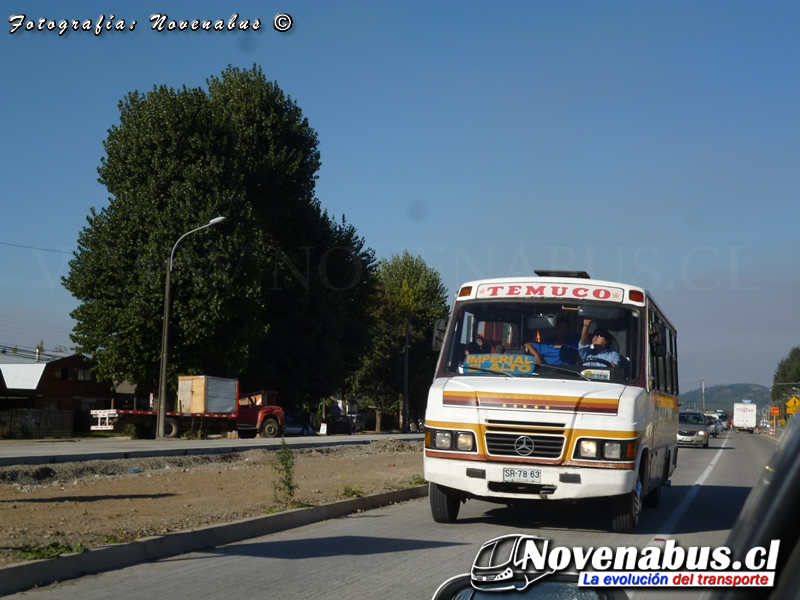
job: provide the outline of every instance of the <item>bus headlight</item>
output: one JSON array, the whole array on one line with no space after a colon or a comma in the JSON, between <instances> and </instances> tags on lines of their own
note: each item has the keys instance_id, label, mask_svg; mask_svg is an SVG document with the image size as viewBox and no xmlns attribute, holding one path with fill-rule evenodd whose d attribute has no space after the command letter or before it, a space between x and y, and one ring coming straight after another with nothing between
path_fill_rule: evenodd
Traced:
<instances>
[{"instance_id":1,"label":"bus headlight","mask_svg":"<svg viewBox=\"0 0 800 600\"><path fill-rule=\"evenodd\" d=\"M576 459L606 461L635 461L637 456L637 449L638 445L635 440L619 440L585 439L579 439L573 452L573 458Z\"/></svg>"},{"instance_id":2,"label":"bus headlight","mask_svg":"<svg viewBox=\"0 0 800 600\"><path fill-rule=\"evenodd\" d=\"M616 460L620 459L622 455L622 450L620 442L605 442L603 446L603 454L606 459Z\"/></svg>"},{"instance_id":3,"label":"bus headlight","mask_svg":"<svg viewBox=\"0 0 800 600\"><path fill-rule=\"evenodd\" d=\"M593 458L597 457L597 442L593 440L581 440L579 449L581 458Z\"/></svg>"},{"instance_id":4,"label":"bus headlight","mask_svg":"<svg viewBox=\"0 0 800 600\"><path fill-rule=\"evenodd\" d=\"M462 451L472 451L474 448L474 438L472 433L466 432L458 432L456 440L456 449Z\"/></svg>"},{"instance_id":5,"label":"bus headlight","mask_svg":"<svg viewBox=\"0 0 800 600\"><path fill-rule=\"evenodd\" d=\"M428 429L426 432L426 447L437 450L467 452L475 452L477 447L475 434L471 431L445 430Z\"/></svg>"},{"instance_id":6,"label":"bus headlight","mask_svg":"<svg viewBox=\"0 0 800 600\"><path fill-rule=\"evenodd\" d=\"M447 450L452 447L452 433L449 431L436 431L434 439L434 446L436 449Z\"/></svg>"}]
</instances>

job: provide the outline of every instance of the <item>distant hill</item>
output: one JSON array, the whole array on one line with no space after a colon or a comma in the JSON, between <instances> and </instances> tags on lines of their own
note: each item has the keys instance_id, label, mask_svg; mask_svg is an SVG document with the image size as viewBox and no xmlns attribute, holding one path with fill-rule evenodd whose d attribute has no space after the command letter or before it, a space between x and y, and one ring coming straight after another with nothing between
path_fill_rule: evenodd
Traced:
<instances>
[{"instance_id":1,"label":"distant hill","mask_svg":"<svg viewBox=\"0 0 800 600\"><path fill-rule=\"evenodd\" d=\"M734 403L749 398L755 405L762 406L771 404L769 388L755 384L733 384L729 385L718 385L705 388L705 407L706 411L726 410L732 412ZM701 393L699 389L680 394L681 408L701 408Z\"/></svg>"}]
</instances>

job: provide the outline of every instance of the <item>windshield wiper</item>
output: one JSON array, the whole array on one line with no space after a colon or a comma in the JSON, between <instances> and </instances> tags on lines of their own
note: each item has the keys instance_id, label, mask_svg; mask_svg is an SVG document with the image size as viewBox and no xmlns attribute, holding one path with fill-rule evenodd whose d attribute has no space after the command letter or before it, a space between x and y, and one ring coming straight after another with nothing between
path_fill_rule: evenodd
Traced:
<instances>
[{"instance_id":1,"label":"windshield wiper","mask_svg":"<svg viewBox=\"0 0 800 600\"><path fill-rule=\"evenodd\" d=\"M520 374L507 372L494 370L477 366L462 366L465 370L463 374L467 374L471 371L479 371L499 375L505 376L518 377L522 375Z\"/></svg>"}]
</instances>

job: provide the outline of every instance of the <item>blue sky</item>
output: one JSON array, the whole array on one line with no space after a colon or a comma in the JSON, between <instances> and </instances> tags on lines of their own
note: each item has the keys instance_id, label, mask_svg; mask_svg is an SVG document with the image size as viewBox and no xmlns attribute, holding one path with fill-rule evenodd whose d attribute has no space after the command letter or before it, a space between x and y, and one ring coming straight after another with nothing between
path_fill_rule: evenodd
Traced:
<instances>
[{"instance_id":1,"label":"blue sky","mask_svg":"<svg viewBox=\"0 0 800 600\"><path fill-rule=\"evenodd\" d=\"M107 130L118 121L118 103L130 90L149 91L155 85L199 87L230 64L249 69L255 62L295 100L319 135L322 160L316 196L335 215L344 214L380 257L409 250L439 270L451 294L467 279L533 274L539 268L586 269L595 277L647 286L678 329L682 389L741 381L769 385L778 362L800 343L798 229L800 178L800 4L793 2L304 2L263 2L5 3L7 26L0 36L2 62L0 172L0 345L69 345L70 313L77 303L59 284L90 206L103 207L109 196L96 178ZM97 19L116 8L115 20L138 21L134 32L9 31L11 14L26 14L26 20ZM151 31L149 15L165 12L171 19L229 19L232 13L263 23L259 32ZM290 13L295 24L287 34L273 30L272 20L276 13Z\"/></svg>"}]
</instances>

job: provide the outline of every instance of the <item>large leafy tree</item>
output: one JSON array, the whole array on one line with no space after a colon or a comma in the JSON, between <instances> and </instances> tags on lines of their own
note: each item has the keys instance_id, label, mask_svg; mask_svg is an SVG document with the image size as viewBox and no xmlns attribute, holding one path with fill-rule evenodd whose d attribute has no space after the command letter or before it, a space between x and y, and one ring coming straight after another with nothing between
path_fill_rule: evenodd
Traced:
<instances>
[{"instance_id":1,"label":"large leafy tree","mask_svg":"<svg viewBox=\"0 0 800 600\"><path fill-rule=\"evenodd\" d=\"M362 356L359 366L349 381L351 394L362 397L365 401L376 408L377 419L376 428L380 431L382 413L399 410L404 385L406 337L408 331L408 378L409 416L413 419L423 416L427 392L433 378L437 357L431 348L431 337L435 320L448 316L447 294L438 272L427 265L423 259L406 252L380 261L378 265L379 297L375 307L370 347Z\"/></svg>"},{"instance_id":2,"label":"large leafy tree","mask_svg":"<svg viewBox=\"0 0 800 600\"><path fill-rule=\"evenodd\" d=\"M309 382L292 388L287 397L299 397L300 392L328 393L337 388L365 342L368 323L356 316L365 313L373 295L374 257L351 225L331 219L314 196L315 175L320 165L317 136L297 105L255 66L250 71L230 67L208 81L208 90L157 88L146 94L132 92L120 104L120 123L110 128L98 174L111 195L108 206L92 210L63 285L82 302L72 314L77 322L73 337L79 351L95 357L99 375L117 380L126 379L153 390L158 378L166 260L175 241L184 233L219 215L228 217L224 223L187 237L178 246L172 271L169 364L169 387L176 388L176 375L201 373L229 377L241 376L250 386L288 391L291 380L303 379L307 365L304 340L311 335L331 355L331 364L315 371Z\"/></svg>"}]
</instances>

